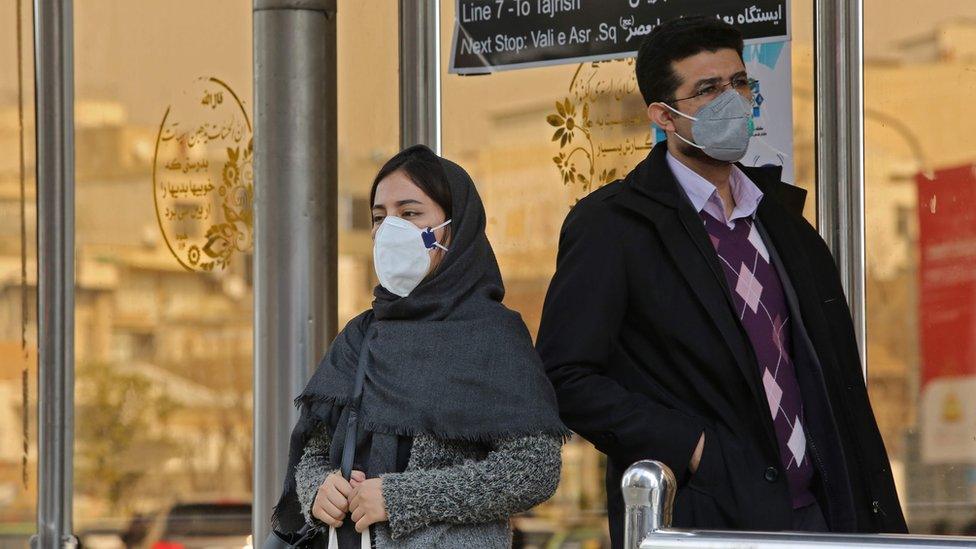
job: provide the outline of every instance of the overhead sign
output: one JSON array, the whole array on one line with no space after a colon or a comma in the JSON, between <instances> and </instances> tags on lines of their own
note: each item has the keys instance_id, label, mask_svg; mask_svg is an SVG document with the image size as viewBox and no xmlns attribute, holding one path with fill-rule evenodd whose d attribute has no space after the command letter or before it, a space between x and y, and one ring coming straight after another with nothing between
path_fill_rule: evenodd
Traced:
<instances>
[{"instance_id":1,"label":"overhead sign","mask_svg":"<svg viewBox=\"0 0 976 549\"><path fill-rule=\"evenodd\" d=\"M449 71L458 74L475 74L548 65L634 57L643 37L659 25L674 18L696 15L715 17L738 28L748 44L790 40L789 0L456 0L455 24Z\"/></svg>"}]
</instances>

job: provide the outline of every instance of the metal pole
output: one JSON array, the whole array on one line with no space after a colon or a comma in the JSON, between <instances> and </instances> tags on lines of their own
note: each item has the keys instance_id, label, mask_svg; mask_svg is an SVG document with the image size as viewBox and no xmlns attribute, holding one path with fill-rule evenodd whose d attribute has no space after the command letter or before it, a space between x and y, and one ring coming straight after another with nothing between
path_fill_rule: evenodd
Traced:
<instances>
[{"instance_id":1,"label":"metal pole","mask_svg":"<svg viewBox=\"0 0 976 549\"><path fill-rule=\"evenodd\" d=\"M73 31L72 0L35 0L34 11L36 110L37 199L38 318L39 328L38 485L37 534L31 543L43 549L63 547L72 544L72 513L74 374L74 216Z\"/></svg>"},{"instance_id":2,"label":"metal pole","mask_svg":"<svg viewBox=\"0 0 976 549\"><path fill-rule=\"evenodd\" d=\"M290 431L298 417L292 401L298 395L336 331L337 228L336 217L337 159L336 102L336 0L253 0L255 128L255 184L254 389L254 459L253 542L261 544L268 535L271 511L281 492L286 466Z\"/></svg>"},{"instance_id":3,"label":"metal pole","mask_svg":"<svg viewBox=\"0 0 976 549\"><path fill-rule=\"evenodd\" d=\"M625 526L624 549L637 549L645 538L651 533L671 526L677 483L672 471L660 461L643 460L635 463L627 469L621 481L623 498L625 503Z\"/></svg>"},{"instance_id":4,"label":"metal pole","mask_svg":"<svg viewBox=\"0 0 976 549\"><path fill-rule=\"evenodd\" d=\"M815 4L815 77L816 81L817 177L818 228L836 259L852 314L863 367L866 375L864 187L863 94L863 0L818 0Z\"/></svg>"},{"instance_id":5,"label":"metal pole","mask_svg":"<svg viewBox=\"0 0 976 549\"><path fill-rule=\"evenodd\" d=\"M438 2L434 0L400 0L400 39L399 44L400 72L400 143L402 148L417 144L426 144L437 153L441 153L441 94L440 71L440 18Z\"/></svg>"}]
</instances>

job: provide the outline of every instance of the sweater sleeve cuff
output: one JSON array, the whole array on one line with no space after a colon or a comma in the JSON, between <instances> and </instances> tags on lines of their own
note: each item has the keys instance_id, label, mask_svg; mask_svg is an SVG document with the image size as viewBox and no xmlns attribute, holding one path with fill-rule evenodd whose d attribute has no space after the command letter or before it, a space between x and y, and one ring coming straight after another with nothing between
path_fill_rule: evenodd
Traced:
<instances>
[{"instance_id":1,"label":"sweater sleeve cuff","mask_svg":"<svg viewBox=\"0 0 976 549\"><path fill-rule=\"evenodd\" d=\"M397 540L419 528L425 526L428 522L426 517L425 510L416 505L410 496L411 490L418 488L404 475L396 473L381 475L382 484L381 488L386 508L389 533L392 539Z\"/></svg>"}]
</instances>

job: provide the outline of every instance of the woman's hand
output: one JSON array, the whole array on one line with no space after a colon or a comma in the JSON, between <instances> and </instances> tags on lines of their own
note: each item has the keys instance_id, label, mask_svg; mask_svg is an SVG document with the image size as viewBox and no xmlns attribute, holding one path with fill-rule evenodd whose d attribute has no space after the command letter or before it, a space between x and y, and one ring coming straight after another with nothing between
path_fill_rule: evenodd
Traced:
<instances>
[{"instance_id":1,"label":"woman's hand","mask_svg":"<svg viewBox=\"0 0 976 549\"><path fill-rule=\"evenodd\" d=\"M382 480L377 478L360 481L356 483L349 501L349 510L357 531L361 533L367 530L370 525L388 520L386 507L382 492Z\"/></svg>"},{"instance_id":2,"label":"woman's hand","mask_svg":"<svg viewBox=\"0 0 976 549\"><path fill-rule=\"evenodd\" d=\"M353 486L338 473L331 473L319 488L312 506L312 516L334 528L340 527L344 518L349 511L349 499L353 491ZM365 475L359 471L352 471L352 482L360 482L365 480Z\"/></svg>"},{"instance_id":3,"label":"woman's hand","mask_svg":"<svg viewBox=\"0 0 976 549\"><path fill-rule=\"evenodd\" d=\"M350 483L351 487L354 489L363 483L366 479L366 474L360 471L353 470L351 474Z\"/></svg>"}]
</instances>

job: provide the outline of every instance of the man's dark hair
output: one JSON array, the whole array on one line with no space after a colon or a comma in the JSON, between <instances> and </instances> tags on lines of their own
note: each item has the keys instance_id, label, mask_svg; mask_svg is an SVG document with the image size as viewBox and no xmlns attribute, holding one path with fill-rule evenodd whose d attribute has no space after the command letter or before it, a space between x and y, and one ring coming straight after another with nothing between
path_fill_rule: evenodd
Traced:
<instances>
[{"instance_id":1,"label":"man's dark hair","mask_svg":"<svg viewBox=\"0 0 976 549\"><path fill-rule=\"evenodd\" d=\"M700 16L693 16L671 20L655 28L644 40L638 52L636 64L636 75L639 88L646 104L660 101L669 103L675 100L674 94L681 83L671 64L704 51L714 52L723 49L734 49L742 58L743 48L742 34L734 27L714 17Z\"/></svg>"}]
</instances>

